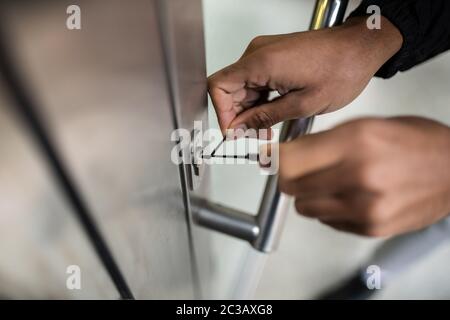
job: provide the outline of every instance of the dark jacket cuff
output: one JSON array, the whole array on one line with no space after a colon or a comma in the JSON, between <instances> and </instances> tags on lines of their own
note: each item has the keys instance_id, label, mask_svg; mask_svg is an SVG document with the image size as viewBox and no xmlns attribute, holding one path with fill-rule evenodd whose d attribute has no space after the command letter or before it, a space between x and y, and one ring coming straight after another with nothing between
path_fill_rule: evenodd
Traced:
<instances>
[{"instance_id":1,"label":"dark jacket cuff","mask_svg":"<svg viewBox=\"0 0 450 320\"><path fill-rule=\"evenodd\" d=\"M367 13L367 8L371 5L376 5L380 7L381 11L381 15L387 19L399 30L403 37L403 44L399 51L384 64L377 72L375 76L383 78L389 78L396 74L399 71L403 71L410 68L406 63L412 59L411 55L415 50L415 41L418 37L419 28L418 21L411 9L411 2L407 0L373 1L363 1L357 9L351 13L349 17L366 16L370 15L372 13Z\"/></svg>"}]
</instances>

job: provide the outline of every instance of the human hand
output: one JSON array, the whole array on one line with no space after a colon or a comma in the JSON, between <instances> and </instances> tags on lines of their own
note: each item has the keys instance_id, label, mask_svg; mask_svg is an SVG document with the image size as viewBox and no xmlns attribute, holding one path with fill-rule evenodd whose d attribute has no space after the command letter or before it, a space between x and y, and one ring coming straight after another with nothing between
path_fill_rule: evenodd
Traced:
<instances>
[{"instance_id":1,"label":"human hand","mask_svg":"<svg viewBox=\"0 0 450 320\"><path fill-rule=\"evenodd\" d=\"M414 117L400 117L388 119L365 119L348 122L328 131L304 136L292 141L279 145L280 164L279 171L280 177L279 185L280 190L296 198L295 205L298 212L305 216L315 218L328 225L337 229L369 236L389 236L419 229L432 224L450 213L450 128L433 121Z\"/></svg>"},{"instance_id":2,"label":"human hand","mask_svg":"<svg viewBox=\"0 0 450 320\"><path fill-rule=\"evenodd\" d=\"M402 42L402 35L387 19L383 18L381 30L369 30L366 26L366 17L349 19L343 26L313 31L271 36L261 36L254 39L237 62L211 75L208 80L209 92L216 111L222 132L229 128L256 129L268 128L280 121L334 111L346 105L358 96L379 68L400 49ZM277 91L281 96L269 102L267 98L270 91Z\"/></svg>"}]
</instances>

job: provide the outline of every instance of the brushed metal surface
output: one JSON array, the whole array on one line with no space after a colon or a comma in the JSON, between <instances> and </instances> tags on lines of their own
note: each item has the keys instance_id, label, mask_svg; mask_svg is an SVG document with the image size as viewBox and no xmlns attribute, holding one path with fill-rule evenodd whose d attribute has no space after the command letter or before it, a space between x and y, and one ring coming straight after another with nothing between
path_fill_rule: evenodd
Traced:
<instances>
[{"instance_id":1,"label":"brushed metal surface","mask_svg":"<svg viewBox=\"0 0 450 320\"><path fill-rule=\"evenodd\" d=\"M170 134L174 128L164 74L163 62L153 1L135 0L131 2L91 0L92 1L72 1L82 8L82 30L68 30L65 25L66 4L58 1L48 1L33 6L11 5L8 17L9 31L15 41L14 47L23 67L22 72L32 86L58 147L90 207L132 291L137 298L193 298L195 294L188 230L178 170L170 160L171 149Z\"/></svg>"},{"instance_id":2,"label":"brushed metal surface","mask_svg":"<svg viewBox=\"0 0 450 320\"><path fill-rule=\"evenodd\" d=\"M202 2L201 0L159 0L164 29L162 33L167 39L169 50L168 54L169 58L168 62L172 64L172 73L176 98L175 104L178 124L180 128L192 129L194 125L194 121L199 121L204 120L207 112L207 95L206 72Z\"/></svg>"},{"instance_id":3,"label":"brushed metal surface","mask_svg":"<svg viewBox=\"0 0 450 320\"><path fill-rule=\"evenodd\" d=\"M44 160L28 131L23 127L14 111L15 105L9 100L9 94L4 89L4 85L0 80L0 251L0 297L16 299L91 299L95 298L118 299L119 295L94 252L75 216L57 188ZM69 265L78 265L81 271L81 290L68 290L66 286L67 277L66 270Z\"/></svg>"}]
</instances>

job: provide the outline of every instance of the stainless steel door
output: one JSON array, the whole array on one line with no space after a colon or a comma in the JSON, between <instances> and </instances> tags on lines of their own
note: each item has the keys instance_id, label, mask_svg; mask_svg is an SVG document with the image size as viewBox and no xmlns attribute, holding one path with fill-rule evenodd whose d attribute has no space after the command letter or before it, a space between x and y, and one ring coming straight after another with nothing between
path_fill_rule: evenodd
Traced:
<instances>
[{"instance_id":1,"label":"stainless steel door","mask_svg":"<svg viewBox=\"0 0 450 320\"><path fill-rule=\"evenodd\" d=\"M189 166L172 164L170 154L176 143L170 140L172 131L178 128L193 129L195 119L203 121L203 129L207 129L206 81L202 7L202 0L135 0L125 3L119 0L72 1L81 8L81 30L70 30L66 27L67 3L46 1L1 2L1 23L13 61L7 61L3 66L13 65L22 81L23 89L45 133L41 134L24 114L22 92L9 92L14 85L6 86L5 95L14 97L4 105L20 120L13 129L5 125L3 138L14 134L24 141L37 142L33 146L22 142L28 165L17 168L14 160L2 159L3 179L0 183L2 190L13 198L0 201L5 215L17 215L7 207L13 205L20 207L22 218L11 224L7 221L1 226L5 231L4 238L17 244L18 259L0 259L0 281L14 271L14 266L28 263L30 270L39 269L44 273L39 280L18 282L25 272L19 271L1 294L8 295L23 284L24 290L16 292L18 297L167 298L232 298L228 283L246 288L244 260L227 254L232 250L224 250L234 239L227 239L193 224L190 209ZM80 265L86 284L81 291L68 292L58 277L52 271L71 263ZM70 221L70 238L38 238L30 246L30 234L57 234L67 230L51 221ZM27 173L39 169L48 181L31 183L21 192ZM196 194L208 198L208 171L206 167ZM9 142L1 148L7 154L17 146ZM230 272L221 265L224 261L238 271ZM23 228L29 235L15 234L17 228ZM48 256L46 240L55 250ZM29 224L27 218L33 216L37 223ZM71 250L72 260L65 256L67 250ZM55 214L48 206L60 208ZM2 119L9 124L11 116Z\"/></svg>"},{"instance_id":2,"label":"stainless steel door","mask_svg":"<svg viewBox=\"0 0 450 320\"><path fill-rule=\"evenodd\" d=\"M43 157L14 112L14 106L4 89L6 85L0 80L0 240L0 298L82 298L86 299L99 298L117 299L119 295L95 254L72 210L64 200L50 173ZM69 290L66 285L68 266L77 265L81 271L81 290Z\"/></svg>"},{"instance_id":3,"label":"stainless steel door","mask_svg":"<svg viewBox=\"0 0 450 320\"><path fill-rule=\"evenodd\" d=\"M175 127L170 102L154 1L135 0L125 5L123 1L73 1L81 8L82 30L67 30L66 25L66 4L59 1L49 1L10 3L3 12L11 46L21 67L21 75L30 86L55 145L87 204L135 298L198 298L189 233L189 224L184 205L178 169L169 159L173 144L170 140L170 134ZM44 245L37 242L36 253ZM53 262L47 261L43 267L48 268ZM19 238L20 243L28 240ZM56 294L62 295L65 289Z\"/></svg>"}]
</instances>

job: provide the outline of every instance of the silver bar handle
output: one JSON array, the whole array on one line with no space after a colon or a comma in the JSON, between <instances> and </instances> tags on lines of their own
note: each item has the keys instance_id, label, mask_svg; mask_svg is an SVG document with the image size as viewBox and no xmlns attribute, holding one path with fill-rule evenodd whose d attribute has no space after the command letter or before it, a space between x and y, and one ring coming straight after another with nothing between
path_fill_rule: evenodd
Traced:
<instances>
[{"instance_id":1,"label":"silver bar handle","mask_svg":"<svg viewBox=\"0 0 450 320\"><path fill-rule=\"evenodd\" d=\"M289 203L289 197L281 193L278 188L278 175L273 175L268 177L263 195L258 212L256 216L223 206L212 203L206 200L191 196L191 208L194 221L199 225L227 234L234 237L248 241L256 250L267 253L274 251L277 248L283 227ZM342 23L349 0L317 0L314 11L310 27L311 30L334 26ZM308 133L312 126L314 118L297 119L284 122L280 133L279 142L285 142Z\"/></svg>"}]
</instances>

